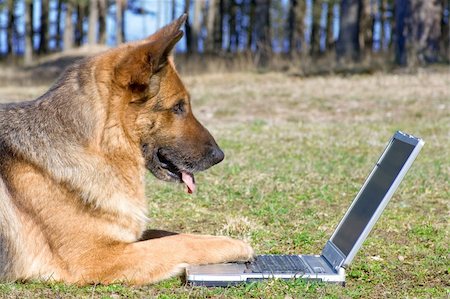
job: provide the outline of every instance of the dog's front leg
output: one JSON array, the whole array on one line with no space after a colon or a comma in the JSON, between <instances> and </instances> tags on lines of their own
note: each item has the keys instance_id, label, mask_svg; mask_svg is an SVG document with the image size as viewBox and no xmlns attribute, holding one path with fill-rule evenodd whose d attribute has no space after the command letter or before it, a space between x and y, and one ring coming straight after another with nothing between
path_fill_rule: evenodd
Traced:
<instances>
[{"instance_id":1,"label":"dog's front leg","mask_svg":"<svg viewBox=\"0 0 450 299\"><path fill-rule=\"evenodd\" d=\"M121 281L132 284L145 284L154 282L179 274L187 265L198 264L205 264L218 263L232 261L245 261L251 259L253 255L253 251L251 247L242 241L237 240L226 237L206 236L199 235L180 234L127 244L116 245L113 247L109 246L103 256L111 256L110 262L104 259L98 260L93 260L92 270L89 274L83 273L81 280L77 283L104 283L106 284ZM103 252L96 252L94 256L102 256Z\"/></svg>"}]
</instances>

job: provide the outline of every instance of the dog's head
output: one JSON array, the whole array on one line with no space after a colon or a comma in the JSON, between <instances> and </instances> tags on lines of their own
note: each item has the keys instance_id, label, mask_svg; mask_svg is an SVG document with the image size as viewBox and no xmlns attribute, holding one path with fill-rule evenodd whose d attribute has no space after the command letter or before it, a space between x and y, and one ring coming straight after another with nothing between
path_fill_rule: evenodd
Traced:
<instances>
[{"instance_id":1,"label":"dog's head","mask_svg":"<svg viewBox=\"0 0 450 299\"><path fill-rule=\"evenodd\" d=\"M194 173L208 168L223 160L224 155L209 132L200 124L193 114L189 94L183 84L174 66L170 53L183 34L180 28L187 17L183 16L177 20L163 28L145 40L123 46L118 49L122 52L115 63L113 80L126 103L126 111L123 122L126 130L132 140L139 145L147 167L157 178L168 181L184 182L191 193L195 190L195 184Z\"/></svg>"}]
</instances>

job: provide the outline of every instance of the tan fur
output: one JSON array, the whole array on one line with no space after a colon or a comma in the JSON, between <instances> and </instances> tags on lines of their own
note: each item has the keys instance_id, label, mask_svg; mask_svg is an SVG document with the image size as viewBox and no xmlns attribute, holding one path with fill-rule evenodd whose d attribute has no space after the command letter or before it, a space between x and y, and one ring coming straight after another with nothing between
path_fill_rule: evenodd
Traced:
<instances>
[{"instance_id":1,"label":"tan fur","mask_svg":"<svg viewBox=\"0 0 450 299\"><path fill-rule=\"evenodd\" d=\"M178 273L187 265L251 259L253 253L251 247L241 241L220 237L145 231L148 205L144 193L144 176L147 167L159 179L174 180L173 175L185 171L191 173L206 169L224 158L211 135L193 116L188 95L168 54L181 36L180 27L185 20L184 16L145 40L124 45L80 62L69 68L48 92L34 101L0 107L0 279L4 281L23 279L52 279L76 284L124 282L132 284L146 284L170 277ZM170 171L166 159L177 169Z\"/></svg>"}]
</instances>

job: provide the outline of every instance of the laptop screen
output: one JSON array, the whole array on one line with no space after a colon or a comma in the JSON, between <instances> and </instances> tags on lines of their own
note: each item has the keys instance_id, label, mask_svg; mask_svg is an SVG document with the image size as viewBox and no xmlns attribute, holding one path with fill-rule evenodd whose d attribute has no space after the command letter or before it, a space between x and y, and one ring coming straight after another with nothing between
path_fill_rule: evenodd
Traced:
<instances>
[{"instance_id":1,"label":"laptop screen","mask_svg":"<svg viewBox=\"0 0 450 299\"><path fill-rule=\"evenodd\" d=\"M394 138L380 161L375 167L372 176L361 191L352 208L348 213L346 218L342 223L340 227L335 233L331 241L341 250L343 254L348 255L379 206L391 186L414 149L415 146L401 141Z\"/></svg>"}]
</instances>

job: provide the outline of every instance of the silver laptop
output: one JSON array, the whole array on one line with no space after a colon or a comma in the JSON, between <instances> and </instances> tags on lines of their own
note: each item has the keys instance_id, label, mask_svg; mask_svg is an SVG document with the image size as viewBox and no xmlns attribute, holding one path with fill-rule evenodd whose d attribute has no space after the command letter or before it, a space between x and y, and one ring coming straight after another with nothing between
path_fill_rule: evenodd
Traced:
<instances>
[{"instance_id":1,"label":"silver laptop","mask_svg":"<svg viewBox=\"0 0 450 299\"><path fill-rule=\"evenodd\" d=\"M379 217L420 151L424 143L422 139L397 131L392 138L341 221L332 235L325 245L320 255L257 255L254 261L245 263L233 263L193 266L187 267L185 278L188 284L196 286L227 286L269 279L289 279L298 278L345 284L345 270L350 264Z\"/></svg>"}]
</instances>

